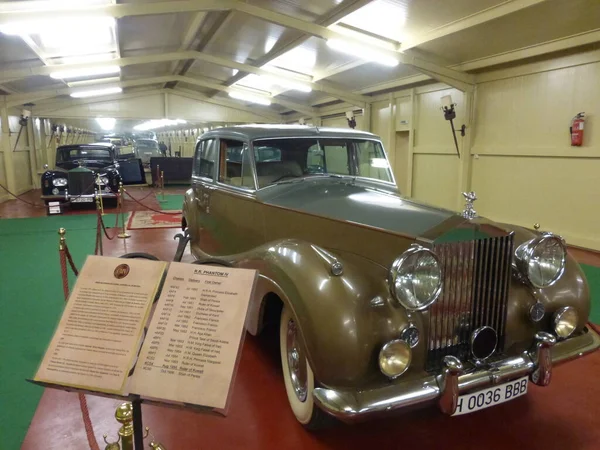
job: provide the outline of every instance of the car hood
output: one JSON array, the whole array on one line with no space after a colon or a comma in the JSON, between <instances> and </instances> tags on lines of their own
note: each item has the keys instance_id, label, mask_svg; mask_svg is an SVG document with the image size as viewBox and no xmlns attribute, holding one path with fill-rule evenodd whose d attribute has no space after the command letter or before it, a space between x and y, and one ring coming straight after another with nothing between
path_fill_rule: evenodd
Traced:
<instances>
[{"instance_id":1,"label":"car hood","mask_svg":"<svg viewBox=\"0 0 600 450\"><path fill-rule=\"evenodd\" d=\"M296 210L321 216L374 227L388 231L414 237L422 236L448 222L463 222L464 220L454 212L420 203L403 197L392 187L371 184L352 179L310 178L304 180L278 184L259 191L259 199L267 204Z\"/></svg>"},{"instance_id":2,"label":"car hood","mask_svg":"<svg viewBox=\"0 0 600 450\"><path fill-rule=\"evenodd\" d=\"M92 170L94 169L98 170L99 169L103 169L113 165L112 163L108 163L103 161L91 160L86 160L82 165L82 167ZM57 168L63 169L68 171L79 167L79 163L69 162L62 162L57 164Z\"/></svg>"}]
</instances>

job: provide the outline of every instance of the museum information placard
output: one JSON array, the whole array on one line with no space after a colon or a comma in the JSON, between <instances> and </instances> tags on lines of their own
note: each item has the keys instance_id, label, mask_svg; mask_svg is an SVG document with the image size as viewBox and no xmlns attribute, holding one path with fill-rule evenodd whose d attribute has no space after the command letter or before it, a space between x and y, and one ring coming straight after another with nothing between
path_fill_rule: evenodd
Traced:
<instances>
[{"instance_id":1,"label":"museum information placard","mask_svg":"<svg viewBox=\"0 0 600 450\"><path fill-rule=\"evenodd\" d=\"M89 256L83 266L52 340L36 375L34 380L118 394L123 391L129 370L133 362L150 309L167 263L136 259L126 259L95 256Z\"/></svg>"},{"instance_id":2,"label":"museum information placard","mask_svg":"<svg viewBox=\"0 0 600 450\"><path fill-rule=\"evenodd\" d=\"M213 266L194 265L181 263L171 263L165 281L162 292L139 357L136 370L130 384L130 391L145 397L195 404L221 409L225 409L243 334L249 302L256 279L256 272L252 270Z\"/></svg>"},{"instance_id":3,"label":"museum information placard","mask_svg":"<svg viewBox=\"0 0 600 450\"><path fill-rule=\"evenodd\" d=\"M172 262L165 276L166 263L141 259L129 259L89 256L79 275L56 331L34 379L44 385L57 385L123 396L133 394L152 400L209 407L223 412L227 409L230 393L240 354L249 304L257 278L256 270ZM164 282L153 312L151 307L163 277ZM144 326L149 329L144 337Z\"/></svg>"}]
</instances>

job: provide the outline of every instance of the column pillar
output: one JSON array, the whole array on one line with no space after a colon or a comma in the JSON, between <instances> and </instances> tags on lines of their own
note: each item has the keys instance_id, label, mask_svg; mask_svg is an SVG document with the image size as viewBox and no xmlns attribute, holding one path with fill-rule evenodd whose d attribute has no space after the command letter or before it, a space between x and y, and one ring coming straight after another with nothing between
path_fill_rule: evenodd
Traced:
<instances>
[{"instance_id":1,"label":"column pillar","mask_svg":"<svg viewBox=\"0 0 600 450\"><path fill-rule=\"evenodd\" d=\"M41 161L40 161L42 168L45 164L49 164L48 158L47 147L48 143L47 142L46 125L47 127L47 119L40 119L40 149Z\"/></svg>"},{"instance_id":2,"label":"column pillar","mask_svg":"<svg viewBox=\"0 0 600 450\"><path fill-rule=\"evenodd\" d=\"M36 189L40 187L40 183L39 176L37 173L37 147L35 142L34 123L34 118L30 117L27 123L26 130L28 136L29 148L29 157L31 178L31 182L32 188Z\"/></svg>"},{"instance_id":3,"label":"column pillar","mask_svg":"<svg viewBox=\"0 0 600 450\"><path fill-rule=\"evenodd\" d=\"M6 106L6 100L4 100L4 105L0 109L0 125L1 129L0 146L3 150L4 164L6 180L6 186L11 192L16 193L16 185L14 164L13 157L13 149L11 148L10 137L9 122L8 109Z\"/></svg>"}]
</instances>

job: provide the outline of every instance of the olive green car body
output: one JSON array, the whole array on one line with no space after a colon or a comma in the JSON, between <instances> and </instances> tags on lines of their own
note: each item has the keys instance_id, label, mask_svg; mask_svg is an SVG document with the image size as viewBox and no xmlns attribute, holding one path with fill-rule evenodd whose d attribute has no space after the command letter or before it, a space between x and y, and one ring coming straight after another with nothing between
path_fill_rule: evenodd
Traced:
<instances>
[{"instance_id":1,"label":"olive green car body","mask_svg":"<svg viewBox=\"0 0 600 450\"><path fill-rule=\"evenodd\" d=\"M469 240L514 233L514 248L540 234L536 231L492 222L484 218L466 219L457 213L429 206L401 196L395 184L352 177L312 177L280 183L255 190L245 190L193 176L191 188L186 192L183 209L184 225L190 232L192 253L198 259L215 258L240 267L259 270L259 280L251 303L247 327L252 335L260 332L268 302L276 298L291 308L301 331L303 349L319 385L335 395L321 396L316 403L328 412L348 422L369 416L360 412L385 397L402 396L404 391L418 392L437 382L437 392L417 402L407 401L386 409L432 403L441 396L440 374L425 371L429 328L428 311L408 311L395 300L388 285L388 275L394 260L415 243L430 249L435 243L449 239ZM508 358L521 355L535 347L534 337L538 331L552 332L552 314L561 307L572 306L578 314L577 330L571 338L558 342L551 350L554 364L574 358L599 348L600 341L596 333L587 327L591 301L587 281L577 262L569 254L563 275L550 287L534 291L515 274L511 275L506 317L504 355ZM201 139L233 138L245 141L251 148L253 140L265 137L341 137L380 140L374 134L345 130L274 127L233 127L206 133ZM406 372L392 381L382 374L378 365L378 354L385 343L398 338L409 323L419 328L420 340L412 350L412 360ZM529 319L529 310L538 301L543 302L546 313L538 323ZM479 388L510 379L510 375L496 380L484 374L473 386ZM332 273L333 262L342 263L343 273L337 276ZM486 368L467 364L466 376ZM461 385L460 392L468 392L471 388Z\"/></svg>"}]
</instances>

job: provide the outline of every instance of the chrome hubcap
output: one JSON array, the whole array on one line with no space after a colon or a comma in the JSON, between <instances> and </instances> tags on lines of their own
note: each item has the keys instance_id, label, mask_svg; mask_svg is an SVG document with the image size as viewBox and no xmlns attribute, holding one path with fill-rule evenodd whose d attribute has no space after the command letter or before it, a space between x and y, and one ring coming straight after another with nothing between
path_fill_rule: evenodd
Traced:
<instances>
[{"instance_id":1,"label":"chrome hubcap","mask_svg":"<svg viewBox=\"0 0 600 450\"><path fill-rule=\"evenodd\" d=\"M288 369L292 386L297 397L302 402L306 401L307 394L307 383L306 360L299 346L296 324L291 318L287 325L287 340L286 345Z\"/></svg>"}]
</instances>

